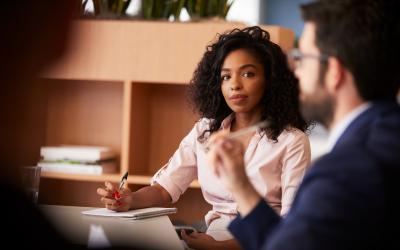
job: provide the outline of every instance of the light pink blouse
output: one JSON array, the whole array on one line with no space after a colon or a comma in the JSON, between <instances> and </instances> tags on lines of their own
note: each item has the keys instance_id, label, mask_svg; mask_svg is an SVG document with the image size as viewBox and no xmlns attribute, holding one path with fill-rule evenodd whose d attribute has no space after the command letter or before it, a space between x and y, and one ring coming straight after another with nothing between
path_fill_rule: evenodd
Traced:
<instances>
[{"instance_id":1,"label":"light pink blouse","mask_svg":"<svg viewBox=\"0 0 400 250\"><path fill-rule=\"evenodd\" d=\"M276 143L266 137L265 133L258 130L251 139L244 156L246 171L251 182L262 197L264 197L273 208L282 215L286 214L290 207L296 191L310 162L310 146L308 138L305 133L297 129L290 129L282 132ZM206 155L204 151L204 146L197 139L202 132L209 127L209 119L201 119L181 142L177 150L166 165L161 168L153 177L152 183L158 183L169 192L174 203L183 194L193 180L198 179L204 198L213 208L205 217L208 226L213 219L221 217L221 214L235 216L237 212L237 205L232 195L220 182L207 165ZM231 114L222 123L221 128L229 130L233 116Z\"/></svg>"}]
</instances>

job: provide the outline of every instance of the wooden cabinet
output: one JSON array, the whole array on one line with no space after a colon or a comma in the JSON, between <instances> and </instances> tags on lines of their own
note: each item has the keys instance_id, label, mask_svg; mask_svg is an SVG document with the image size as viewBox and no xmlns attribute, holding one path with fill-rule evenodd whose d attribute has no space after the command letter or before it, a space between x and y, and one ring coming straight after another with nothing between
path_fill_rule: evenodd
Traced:
<instances>
[{"instance_id":1,"label":"wooden cabinet","mask_svg":"<svg viewBox=\"0 0 400 250\"><path fill-rule=\"evenodd\" d=\"M102 145L109 146L118 153L119 172L100 176L42 173L39 202L47 204L94 206L101 206L95 190L106 180L117 182L125 171L129 170L128 182L133 190L149 184L151 176L166 163L178 146L180 141L190 130L198 118L187 105L185 93L189 80L207 45L219 34L235 27L244 28L244 24L224 22L173 23L165 22L79 20L74 22L70 44L66 54L60 61L44 73L46 90L43 94L44 124L44 145L72 144L85 145ZM210 207L203 199L197 182L194 182L178 203L178 213L172 217L189 223L201 219ZM280 45L286 50L292 47L295 34L290 30L274 26L263 26L270 32L272 40Z\"/></svg>"}]
</instances>

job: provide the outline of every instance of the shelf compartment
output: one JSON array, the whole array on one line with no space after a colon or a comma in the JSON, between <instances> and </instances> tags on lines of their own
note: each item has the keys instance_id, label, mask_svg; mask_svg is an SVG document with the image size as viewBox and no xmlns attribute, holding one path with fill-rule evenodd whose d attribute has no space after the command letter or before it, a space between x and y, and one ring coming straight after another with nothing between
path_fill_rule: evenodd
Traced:
<instances>
[{"instance_id":1,"label":"shelf compartment","mask_svg":"<svg viewBox=\"0 0 400 250\"><path fill-rule=\"evenodd\" d=\"M117 162L119 163L121 153L122 125L122 116L123 82L86 81L54 80L47 80L47 96L45 134L45 145L58 145L62 144L77 145L85 145L108 146L118 154Z\"/></svg>"},{"instance_id":2,"label":"shelf compartment","mask_svg":"<svg viewBox=\"0 0 400 250\"><path fill-rule=\"evenodd\" d=\"M157 172L169 159L178 147L180 142L190 131L198 118L189 107L186 97L187 85L170 85L158 84L134 83L132 87L132 109L130 143L130 173L137 175L147 175L151 176Z\"/></svg>"},{"instance_id":3,"label":"shelf compartment","mask_svg":"<svg viewBox=\"0 0 400 250\"><path fill-rule=\"evenodd\" d=\"M79 181L98 182L110 181L115 183L119 183L121 176L122 175L116 174L90 175L60 173L46 172L41 172L41 178L50 179L55 179L75 181ZM127 182L128 184L149 185L151 180L151 176L145 175L129 175ZM190 187L195 188L199 188L200 186L197 180L191 183Z\"/></svg>"}]
</instances>

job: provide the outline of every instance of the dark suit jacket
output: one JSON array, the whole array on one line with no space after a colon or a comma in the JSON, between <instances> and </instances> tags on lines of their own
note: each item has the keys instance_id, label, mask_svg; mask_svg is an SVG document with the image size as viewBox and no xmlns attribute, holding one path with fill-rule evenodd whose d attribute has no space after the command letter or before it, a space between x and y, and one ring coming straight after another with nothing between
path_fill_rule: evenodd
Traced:
<instances>
[{"instance_id":1,"label":"dark suit jacket","mask_svg":"<svg viewBox=\"0 0 400 250\"><path fill-rule=\"evenodd\" d=\"M381 103L373 103L372 107L356 118L343 133L330 153L323 156L310 168L298 190L291 209L285 218L281 219L268 205L265 201L261 201L250 214L243 218L239 216L232 222L229 228L235 237L245 249L308 249L400 249L397 233L400 225L398 204L400 199L400 190L398 186L400 174L400 107L395 103Z\"/></svg>"}]
</instances>

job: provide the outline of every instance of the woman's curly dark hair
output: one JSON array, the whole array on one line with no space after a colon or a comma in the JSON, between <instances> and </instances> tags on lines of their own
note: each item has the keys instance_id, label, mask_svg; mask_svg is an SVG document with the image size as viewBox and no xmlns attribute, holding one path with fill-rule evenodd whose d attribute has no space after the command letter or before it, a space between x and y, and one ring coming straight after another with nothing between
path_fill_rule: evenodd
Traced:
<instances>
[{"instance_id":1,"label":"woman's curly dark hair","mask_svg":"<svg viewBox=\"0 0 400 250\"><path fill-rule=\"evenodd\" d=\"M209 118L211 122L209 129L204 131L198 138L199 141L204 141L206 132L213 133L219 129L223 120L233 112L226 103L221 90L221 84L222 80L220 74L222 65L228 54L235 50L244 49L253 55L264 67L264 72L267 86L264 95L261 100L264 108L262 112L262 120L267 119L270 123L268 127L264 129L268 138L276 142L278 137L284 129L291 127L299 128L302 131L306 131L308 127L307 123L302 117L300 113L299 102L299 90L298 81L289 68L285 55L279 46L271 41L269 33L257 26L240 29L234 29L228 33L218 34L218 40L214 43L208 46L191 79L188 90L188 94L189 100L194 108L202 117Z\"/></svg>"}]
</instances>

